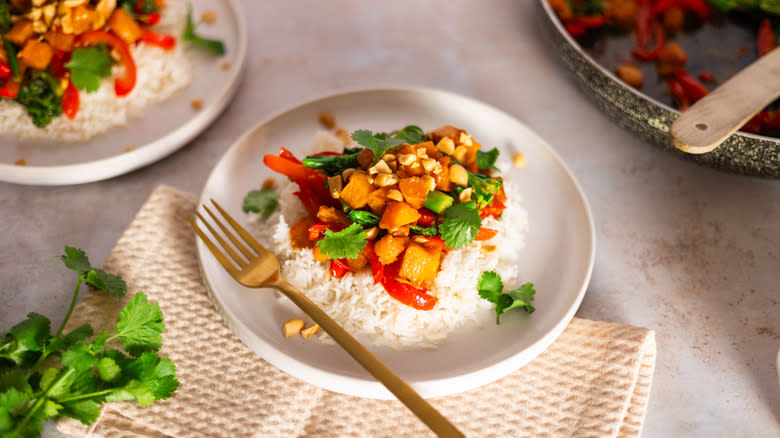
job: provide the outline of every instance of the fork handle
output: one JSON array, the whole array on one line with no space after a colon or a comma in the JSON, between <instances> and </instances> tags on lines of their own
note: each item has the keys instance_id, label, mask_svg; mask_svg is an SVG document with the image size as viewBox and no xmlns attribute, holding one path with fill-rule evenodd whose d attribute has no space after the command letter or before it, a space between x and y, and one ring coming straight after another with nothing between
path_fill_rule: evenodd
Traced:
<instances>
[{"instance_id":1,"label":"fork handle","mask_svg":"<svg viewBox=\"0 0 780 438\"><path fill-rule=\"evenodd\" d=\"M448 420L387 366L361 344L339 324L329 316L318 306L297 289L286 281L280 280L270 285L283 293L295 304L308 315L374 377L379 381L405 405L439 437L465 437L462 433Z\"/></svg>"}]
</instances>

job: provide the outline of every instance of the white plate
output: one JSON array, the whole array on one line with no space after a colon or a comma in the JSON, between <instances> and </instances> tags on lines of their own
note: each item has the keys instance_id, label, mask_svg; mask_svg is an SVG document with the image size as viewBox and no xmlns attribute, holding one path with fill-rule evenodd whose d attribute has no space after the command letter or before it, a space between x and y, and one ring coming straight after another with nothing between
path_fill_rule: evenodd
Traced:
<instances>
[{"instance_id":1,"label":"white plate","mask_svg":"<svg viewBox=\"0 0 780 438\"><path fill-rule=\"evenodd\" d=\"M367 346L383 361L426 398L461 392L492 382L516 370L544 351L566 327L580 304L591 275L595 254L595 232L590 210L581 188L560 158L545 142L514 118L490 106L465 97L430 89L382 89L348 92L319 99L290 109L256 126L233 145L212 172L203 191L201 204L213 197L246 225L246 219L241 209L243 195L273 173L262 164L263 154L277 153L281 145L301 155L310 147L314 135L320 128L317 118L322 111L332 111L339 124L350 130L365 129L388 131L415 123L427 131L448 123L465 129L487 147L497 146L504 155L520 150L528 159L526 169L513 169L507 177L520 186L529 215L530 230L526 247L521 250L520 279L534 282L536 287L535 313L512 312L502 315L501 325L494 325L495 313L491 310L485 313L486 324L481 327L472 324L455 331L436 349L403 351ZM301 316L301 312L279 302L272 291L245 288L232 280L199 240L198 252L206 283L218 308L230 326L248 346L273 365L309 383L334 391L363 397L387 399L393 396L337 346L298 338L285 339L280 328L286 320Z\"/></svg>"},{"instance_id":2,"label":"white plate","mask_svg":"<svg viewBox=\"0 0 780 438\"><path fill-rule=\"evenodd\" d=\"M203 24L198 27L198 33L211 38L220 38L225 44L227 52L224 57L216 58L198 50L188 49L188 56L192 64L192 82L187 88L178 92L167 100L151 106L139 117L130 118L126 127L117 127L84 143L64 143L48 141L21 141L9 135L0 135L0 180L19 184L42 185L60 185L86 183L117 176L154 162L168 155L184 145L210 125L226 106L235 93L244 64L247 44L247 34L240 3L236 0L191 0L195 20L206 10L215 10L218 18L214 24ZM197 111L192 110L190 101L201 98L204 107ZM22 158L28 163L25 167L13 163ZM224 62L230 62L229 70L221 69ZM124 151L129 146L135 147L131 152Z\"/></svg>"}]
</instances>

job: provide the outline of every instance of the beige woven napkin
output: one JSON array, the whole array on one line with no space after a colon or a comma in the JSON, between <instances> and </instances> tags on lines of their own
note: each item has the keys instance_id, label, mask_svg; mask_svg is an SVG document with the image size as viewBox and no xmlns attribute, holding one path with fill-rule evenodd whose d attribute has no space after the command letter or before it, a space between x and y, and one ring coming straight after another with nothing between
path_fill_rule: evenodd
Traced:
<instances>
[{"instance_id":1,"label":"beige woven napkin","mask_svg":"<svg viewBox=\"0 0 780 438\"><path fill-rule=\"evenodd\" d=\"M57 423L62 432L76 436L115 437L325 437L432 436L431 432L399 402L364 399L327 391L303 382L266 363L236 337L216 311L201 280L195 248L195 236L185 221L195 210L196 197L162 185L154 191L109 255L103 268L126 279L129 291L145 290L150 299L159 302L167 323L161 355L174 360L181 385L172 398L141 409L130 403L106 403L98 421L89 427L68 418ZM435 399L431 402L469 437L639 436L646 410L655 361L654 332L638 327L575 319L547 351L515 373L486 386L460 394ZM73 327L89 322L96 328L114 322L122 303L104 295L85 294L69 324Z\"/></svg>"}]
</instances>

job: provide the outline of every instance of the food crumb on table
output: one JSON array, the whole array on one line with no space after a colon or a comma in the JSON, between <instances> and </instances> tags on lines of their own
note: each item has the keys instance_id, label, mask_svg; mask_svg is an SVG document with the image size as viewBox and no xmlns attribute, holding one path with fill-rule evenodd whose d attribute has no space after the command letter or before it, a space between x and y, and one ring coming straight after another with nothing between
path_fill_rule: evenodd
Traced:
<instances>
[{"instance_id":1,"label":"food crumb on table","mask_svg":"<svg viewBox=\"0 0 780 438\"><path fill-rule=\"evenodd\" d=\"M319 115L319 120L322 125L329 129L333 129L335 127L336 123L335 124L335 119L332 113L328 112L324 112Z\"/></svg>"},{"instance_id":2,"label":"food crumb on table","mask_svg":"<svg viewBox=\"0 0 780 438\"><path fill-rule=\"evenodd\" d=\"M134 146L129 146L124 149L125 152L130 152L136 149L136 147Z\"/></svg>"},{"instance_id":3,"label":"food crumb on table","mask_svg":"<svg viewBox=\"0 0 780 438\"><path fill-rule=\"evenodd\" d=\"M20 166L26 166L27 164L26 160L25 158L21 158L17 160L16 160L14 164Z\"/></svg>"},{"instance_id":4,"label":"food crumb on table","mask_svg":"<svg viewBox=\"0 0 780 438\"><path fill-rule=\"evenodd\" d=\"M195 99L191 101L191 106L193 110L200 110L203 106L203 100L201 99Z\"/></svg>"},{"instance_id":5,"label":"food crumb on table","mask_svg":"<svg viewBox=\"0 0 780 438\"><path fill-rule=\"evenodd\" d=\"M216 22L217 16L217 14L215 10L205 10L201 15L201 17L202 21L208 24L212 24Z\"/></svg>"},{"instance_id":6,"label":"food crumb on table","mask_svg":"<svg viewBox=\"0 0 780 438\"><path fill-rule=\"evenodd\" d=\"M304 320L297 318L286 321L283 326L283 333L286 339L300 334L302 329L304 325Z\"/></svg>"},{"instance_id":7,"label":"food crumb on table","mask_svg":"<svg viewBox=\"0 0 780 438\"><path fill-rule=\"evenodd\" d=\"M314 325L304 329L300 333L303 338L306 339L317 332L319 329L319 325L315 324Z\"/></svg>"},{"instance_id":8,"label":"food crumb on table","mask_svg":"<svg viewBox=\"0 0 780 438\"><path fill-rule=\"evenodd\" d=\"M226 61L221 64L221 67L224 72L225 71L229 70L231 66L231 63L227 61Z\"/></svg>"}]
</instances>

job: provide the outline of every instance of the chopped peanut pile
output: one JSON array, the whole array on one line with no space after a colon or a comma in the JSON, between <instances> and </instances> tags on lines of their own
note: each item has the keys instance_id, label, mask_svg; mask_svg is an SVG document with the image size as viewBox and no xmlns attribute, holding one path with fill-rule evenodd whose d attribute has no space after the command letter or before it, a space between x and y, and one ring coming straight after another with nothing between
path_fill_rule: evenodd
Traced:
<instances>
[{"instance_id":1,"label":"chopped peanut pile","mask_svg":"<svg viewBox=\"0 0 780 438\"><path fill-rule=\"evenodd\" d=\"M295 318L297 319L292 319L285 322L283 326L283 333L286 339L300 334L304 326L304 321L301 319Z\"/></svg>"}]
</instances>

